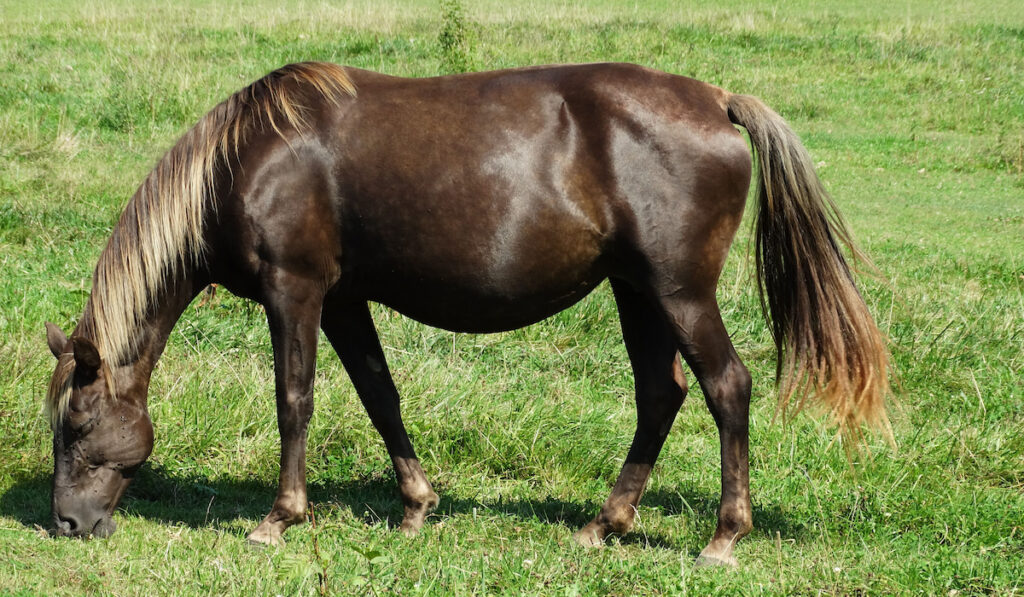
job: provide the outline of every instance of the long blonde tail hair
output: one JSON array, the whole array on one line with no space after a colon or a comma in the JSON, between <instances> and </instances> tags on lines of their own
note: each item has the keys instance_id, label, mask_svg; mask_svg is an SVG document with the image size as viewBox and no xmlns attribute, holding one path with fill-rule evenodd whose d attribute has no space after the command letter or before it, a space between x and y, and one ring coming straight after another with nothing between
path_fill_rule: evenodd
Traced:
<instances>
[{"instance_id":1,"label":"long blonde tail hair","mask_svg":"<svg viewBox=\"0 0 1024 597\"><path fill-rule=\"evenodd\" d=\"M857 441L863 424L880 429L891 442L892 434L884 402L890 391L888 378L889 354L884 339L856 287L839 245L846 245L856 259L865 261L814 169L809 153L783 119L755 97L734 94L728 101L729 119L747 130L759 160L758 203L755 227L756 265L762 309L769 321L778 353L779 408L785 417L788 409L801 410L812 396L825 407L841 433Z\"/></svg>"}]
</instances>

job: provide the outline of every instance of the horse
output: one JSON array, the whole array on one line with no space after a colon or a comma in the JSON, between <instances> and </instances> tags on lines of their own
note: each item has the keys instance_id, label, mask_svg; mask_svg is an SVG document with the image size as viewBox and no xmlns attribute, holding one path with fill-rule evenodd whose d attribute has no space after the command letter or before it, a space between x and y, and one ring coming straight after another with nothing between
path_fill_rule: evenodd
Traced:
<instances>
[{"instance_id":1,"label":"horse","mask_svg":"<svg viewBox=\"0 0 1024 597\"><path fill-rule=\"evenodd\" d=\"M887 429L888 353L882 336L856 287L843 247L860 255L799 138L777 113L753 96L734 94L698 80L627 64L557 65L410 80L321 62L284 65L235 93L202 117L158 162L130 199L97 262L87 303L71 337L47 322L47 344L58 361L47 392L54 458L52 516L57 535L107 537L117 529L111 513L154 445L147 401L151 373L176 322L195 296L213 282L264 306L272 341L277 415L281 443L279 485L271 511L247 537L254 544L279 545L286 529L304 521L307 504L305 461L319 329L332 344L389 453L404 508L400 531L415 535L439 500L417 458L401 418L399 400L367 303L378 302L425 324L459 332L498 332L532 324L575 304L606 279L610 281L635 381L636 431L617 481L596 517L573 535L579 545L600 546L610 534L628 533L648 478L688 389L680 356L698 380L720 435L721 497L716 529L698 563L736 565L733 547L753 526L749 489L748 424L751 378L729 339L716 299L718 279L744 210L756 155L759 167L754 251L761 302L779 355L776 370L780 409L815 403L847 434L872 425Z\"/></svg>"}]
</instances>

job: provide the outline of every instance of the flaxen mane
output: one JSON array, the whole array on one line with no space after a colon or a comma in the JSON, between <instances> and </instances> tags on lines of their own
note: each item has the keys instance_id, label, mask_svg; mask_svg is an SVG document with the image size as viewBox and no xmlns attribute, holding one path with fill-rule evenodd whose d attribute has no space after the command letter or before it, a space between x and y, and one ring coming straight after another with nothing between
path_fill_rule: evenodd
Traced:
<instances>
[{"instance_id":1,"label":"flaxen mane","mask_svg":"<svg viewBox=\"0 0 1024 597\"><path fill-rule=\"evenodd\" d=\"M220 165L229 166L229 155L236 154L248 131L271 128L287 140L286 131L307 128L304 102L317 95L335 103L344 94L355 96L355 88L343 68L330 63L299 63L280 68L239 91L210 111L167 152L146 178L124 210L98 262L93 277L92 292L75 334L92 339L108 367L122 365L135 355L137 331L146 318L153 301L182 267L200 263L204 257L204 218L212 207L214 171ZM55 427L63 420L70 397L73 360L69 353L62 356L47 393L51 422Z\"/></svg>"}]
</instances>

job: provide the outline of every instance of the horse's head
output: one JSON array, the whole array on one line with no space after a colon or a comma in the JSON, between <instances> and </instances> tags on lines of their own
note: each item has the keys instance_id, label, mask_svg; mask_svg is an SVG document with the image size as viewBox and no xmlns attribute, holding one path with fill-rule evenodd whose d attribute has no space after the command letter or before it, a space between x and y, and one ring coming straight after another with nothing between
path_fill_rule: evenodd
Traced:
<instances>
[{"instance_id":1,"label":"horse's head","mask_svg":"<svg viewBox=\"0 0 1024 597\"><path fill-rule=\"evenodd\" d=\"M47 342L58 362L50 387L51 422L53 430L54 471L52 499L52 514L57 534L63 536L110 536L117 529L111 515L135 472L150 454L153 446L153 431L143 396L136 396L137 389L128 384L115 384L112 376L117 374L103 360L95 344L86 338L74 336L70 339L57 327L47 323Z\"/></svg>"}]
</instances>

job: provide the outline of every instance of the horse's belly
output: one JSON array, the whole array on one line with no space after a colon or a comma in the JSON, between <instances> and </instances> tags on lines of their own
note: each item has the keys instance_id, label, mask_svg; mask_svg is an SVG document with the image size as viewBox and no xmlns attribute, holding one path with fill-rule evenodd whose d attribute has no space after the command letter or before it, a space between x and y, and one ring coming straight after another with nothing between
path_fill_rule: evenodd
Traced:
<instances>
[{"instance_id":1,"label":"horse's belly","mask_svg":"<svg viewBox=\"0 0 1024 597\"><path fill-rule=\"evenodd\" d=\"M553 285L540 291L499 293L485 286L475 288L439 281L412 280L400 281L370 289L365 298L388 306L409 317L431 326L459 332L486 333L504 331L525 326L549 317L574 304L591 292L604 278L599 275L590 275L566 284Z\"/></svg>"},{"instance_id":2,"label":"horse's belly","mask_svg":"<svg viewBox=\"0 0 1024 597\"><path fill-rule=\"evenodd\" d=\"M395 244L372 251L373 258L362 260L349 270L354 294L389 306L426 324L454 331L493 332L522 327L550 316L582 299L608 275L599 245L579 238L574 242L566 242L570 236L529 235L532 242L503 247L497 252L491 244L443 242L432 250L421 244L418 251L408 251L409 244Z\"/></svg>"},{"instance_id":3,"label":"horse's belly","mask_svg":"<svg viewBox=\"0 0 1024 597\"><path fill-rule=\"evenodd\" d=\"M391 212L360 217L360 228L343 231L342 255L354 294L385 304L428 325L456 331L490 332L522 327L547 317L579 301L609 274L606 265L606 232L590 218L564 207L568 200L555 198L473 202L427 197L410 207L409 202L394 201Z\"/></svg>"}]
</instances>

